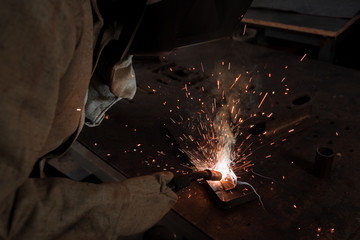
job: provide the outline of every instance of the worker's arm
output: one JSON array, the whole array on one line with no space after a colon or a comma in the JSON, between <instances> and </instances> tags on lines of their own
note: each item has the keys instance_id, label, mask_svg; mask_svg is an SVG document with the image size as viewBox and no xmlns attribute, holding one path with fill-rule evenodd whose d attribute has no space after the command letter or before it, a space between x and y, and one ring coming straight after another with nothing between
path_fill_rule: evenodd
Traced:
<instances>
[{"instance_id":1,"label":"worker's arm","mask_svg":"<svg viewBox=\"0 0 360 240\"><path fill-rule=\"evenodd\" d=\"M29 178L30 173L51 134L51 127L56 121L55 117L59 101L70 101L73 96L58 98L65 95L60 83L66 80L69 71L73 69L75 58L81 45L85 57L90 57L83 45L87 40L85 24L91 19L91 9L88 1L43 1L39 0L29 1L8 0L1 3L0 14L0 90L1 115L0 120L0 239L112 239L119 235L125 235L143 231L161 218L176 200L176 195L165 186L172 175L156 175L130 179L120 183L96 184L79 183L64 179L39 179ZM79 70L79 78L90 73ZM79 64L89 59L78 60ZM91 47L87 51L91 53Z\"/></svg>"},{"instance_id":2,"label":"worker's arm","mask_svg":"<svg viewBox=\"0 0 360 240\"><path fill-rule=\"evenodd\" d=\"M116 239L120 236L130 235L145 231L162 218L176 201L176 195L165 185L172 179L172 174L163 173L154 175L128 179L120 183L95 184L74 182L70 180L57 178L49 179L28 179L19 187L15 191L8 194L1 200L0 239L89 239Z\"/></svg>"}]
</instances>

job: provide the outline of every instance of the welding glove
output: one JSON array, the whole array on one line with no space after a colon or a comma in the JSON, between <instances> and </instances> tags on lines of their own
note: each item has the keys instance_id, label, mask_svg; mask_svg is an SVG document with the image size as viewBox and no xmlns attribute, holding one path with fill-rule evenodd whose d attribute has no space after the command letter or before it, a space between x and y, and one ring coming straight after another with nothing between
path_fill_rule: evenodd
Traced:
<instances>
[{"instance_id":1,"label":"welding glove","mask_svg":"<svg viewBox=\"0 0 360 240\"><path fill-rule=\"evenodd\" d=\"M128 179L120 183L127 189L125 199L122 210L120 214L118 228L118 235L121 236L132 235L143 232L157 223L171 208L177 200L177 195L166 185L173 179L173 174L169 172L161 172L150 175L133 178Z\"/></svg>"}]
</instances>

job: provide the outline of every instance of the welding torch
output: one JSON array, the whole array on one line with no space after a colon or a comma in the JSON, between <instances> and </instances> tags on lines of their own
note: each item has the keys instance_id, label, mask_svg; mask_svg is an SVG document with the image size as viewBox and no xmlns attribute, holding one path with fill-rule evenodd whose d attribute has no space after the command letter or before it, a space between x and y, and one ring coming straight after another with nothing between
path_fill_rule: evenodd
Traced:
<instances>
[{"instance_id":1,"label":"welding torch","mask_svg":"<svg viewBox=\"0 0 360 240\"><path fill-rule=\"evenodd\" d=\"M214 181L220 181L222 178L222 173L214 170L205 170L203 171L198 171L194 172L184 175L175 176L168 184L168 188L169 187L175 192L176 192L190 185L192 181L201 180L199 179Z\"/></svg>"}]
</instances>

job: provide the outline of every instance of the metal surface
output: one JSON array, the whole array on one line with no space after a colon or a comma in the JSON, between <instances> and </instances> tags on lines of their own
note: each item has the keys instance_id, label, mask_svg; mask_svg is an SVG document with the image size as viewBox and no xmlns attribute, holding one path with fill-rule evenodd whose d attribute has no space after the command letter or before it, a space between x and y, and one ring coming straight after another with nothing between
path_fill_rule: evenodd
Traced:
<instances>
[{"instance_id":1,"label":"metal surface","mask_svg":"<svg viewBox=\"0 0 360 240\"><path fill-rule=\"evenodd\" d=\"M274 120L292 114L294 100L305 95L310 96L312 108L311 117L294 127L295 131L272 136L264 140L264 146L254 153L251 158L255 165L249 181L260 195L266 210L263 209L258 201L253 201L235 208L224 210L218 207L207 188L206 183L197 183L179 193L179 199L173 210L206 234L215 239L294 239L360 239L359 223L360 201L360 176L357 171L360 167L358 147L360 128L358 122L360 118L359 108L360 102L358 95L360 72L306 59L301 62L298 57L244 43L229 40L210 43L202 46L181 49L159 62L139 62L135 64L138 84L138 93L132 101L121 101L110 110L102 125L96 128L84 128L79 140L117 170L129 177L141 175L158 171L169 170L175 173L188 172L190 165L166 129L169 119L179 112L192 112L195 104L187 103L184 88L185 82L194 100L201 91L201 86L214 84L214 78L220 70L225 75L229 61L233 72L238 73L251 72L259 81L258 87L270 94L261 107L268 112L273 112ZM321 180L313 175L314 153L318 146L330 146L335 153L331 180ZM205 92L209 97L213 92Z\"/></svg>"},{"instance_id":2,"label":"metal surface","mask_svg":"<svg viewBox=\"0 0 360 240\"><path fill-rule=\"evenodd\" d=\"M278 135L287 131L293 128L302 124L306 120L311 118L311 111L312 107L310 101L310 97L306 95L294 99L291 104L289 109L285 110L281 112L281 116L278 115L276 119L269 117L271 118L264 117L264 120L257 122L252 126L248 129L248 133L256 135L261 134L266 134L267 136ZM309 99L309 100L304 102L304 98L305 100Z\"/></svg>"}]
</instances>

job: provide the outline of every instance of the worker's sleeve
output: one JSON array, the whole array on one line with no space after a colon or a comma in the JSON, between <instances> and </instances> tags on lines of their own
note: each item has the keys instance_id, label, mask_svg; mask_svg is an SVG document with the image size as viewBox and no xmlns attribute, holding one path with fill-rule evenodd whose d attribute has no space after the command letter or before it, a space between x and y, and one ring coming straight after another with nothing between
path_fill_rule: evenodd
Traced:
<instances>
[{"instance_id":1,"label":"worker's sleeve","mask_svg":"<svg viewBox=\"0 0 360 240\"><path fill-rule=\"evenodd\" d=\"M3 2L0 11L0 98L1 108L0 127L1 131L0 150L0 239L113 239L120 235L125 235L141 232L155 223L169 210L176 200L176 195L165 185L173 175L163 174L130 179L120 183L96 184L79 183L64 179L30 179L29 175L48 137L55 115L60 90L59 83L66 75L71 65L76 49L80 43L82 34L81 23L84 12L92 14L88 1L44 1L38 0L30 1L8 0Z\"/></svg>"},{"instance_id":2,"label":"worker's sleeve","mask_svg":"<svg viewBox=\"0 0 360 240\"><path fill-rule=\"evenodd\" d=\"M116 239L122 236L126 236L142 232L148 229L163 217L176 201L177 197L166 185L174 176L170 173L160 173L155 175L132 178L119 183L94 184L88 183L78 183L70 180L57 178L49 179L29 179L13 193L9 194L1 203L3 209L1 215L1 239L99 239Z\"/></svg>"}]
</instances>

